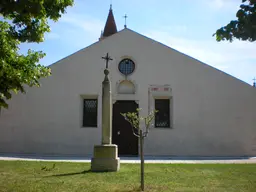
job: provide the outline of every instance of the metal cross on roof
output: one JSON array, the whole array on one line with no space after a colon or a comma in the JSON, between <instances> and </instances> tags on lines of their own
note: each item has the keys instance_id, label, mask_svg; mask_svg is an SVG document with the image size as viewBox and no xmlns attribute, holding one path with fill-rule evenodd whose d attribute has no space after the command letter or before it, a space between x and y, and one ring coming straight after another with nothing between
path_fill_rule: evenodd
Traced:
<instances>
[{"instance_id":1,"label":"metal cross on roof","mask_svg":"<svg viewBox=\"0 0 256 192\"><path fill-rule=\"evenodd\" d=\"M114 60L109 56L108 52L107 54L104 58L103 56L102 59L106 60L106 69L108 69L108 63L110 60Z\"/></svg>"},{"instance_id":2,"label":"metal cross on roof","mask_svg":"<svg viewBox=\"0 0 256 192\"><path fill-rule=\"evenodd\" d=\"M125 23L124 27L127 28L126 22L127 20L128 15L127 17L126 13L123 17L125 18Z\"/></svg>"}]
</instances>

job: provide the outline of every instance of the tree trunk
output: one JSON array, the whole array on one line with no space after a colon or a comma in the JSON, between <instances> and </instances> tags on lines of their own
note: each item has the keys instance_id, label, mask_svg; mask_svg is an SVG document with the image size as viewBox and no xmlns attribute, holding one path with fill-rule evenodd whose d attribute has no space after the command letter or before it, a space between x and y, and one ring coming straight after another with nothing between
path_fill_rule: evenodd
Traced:
<instances>
[{"instance_id":1,"label":"tree trunk","mask_svg":"<svg viewBox=\"0 0 256 192\"><path fill-rule=\"evenodd\" d=\"M144 191L144 155L143 146L144 140L142 130L140 130L140 150L141 166L141 191Z\"/></svg>"}]
</instances>

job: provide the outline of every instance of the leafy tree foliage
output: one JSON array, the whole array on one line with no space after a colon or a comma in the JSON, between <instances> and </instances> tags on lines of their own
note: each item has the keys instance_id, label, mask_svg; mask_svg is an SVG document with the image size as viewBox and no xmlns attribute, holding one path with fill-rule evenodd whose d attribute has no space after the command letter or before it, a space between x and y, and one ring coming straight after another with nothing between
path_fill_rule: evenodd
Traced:
<instances>
[{"instance_id":1,"label":"leafy tree foliage","mask_svg":"<svg viewBox=\"0 0 256 192\"><path fill-rule=\"evenodd\" d=\"M238 10L236 14L237 20L232 20L230 23L225 26L218 29L214 35L216 36L216 40L219 41L227 40L231 42L232 42L234 38L245 41L249 41L252 42L256 40L256 0L242 0L242 4L240 5L240 9Z\"/></svg>"},{"instance_id":2,"label":"leafy tree foliage","mask_svg":"<svg viewBox=\"0 0 256 192\"><path fill-rule=\"evenodd\" d=\"M140 125L142 120L144 122L145 128L143 131L143 137L147 137L148 133L149 133L149 129L151 125L152 120L155 118L155 114L159 111L155 110L150 112L148 116L142 117L144 116L139 116L139 112L143 109L137 107L136 112L132 112L122 113L121 114L125 119L127 121L130 123L133 130L133 134L137 137L140 137L139 133L141 128Z\"/></svg>"},{"instance_id":3,"label":"leafy tree foliage","mask_svg":"<svg viewBox=\"0 0 256 192\"><path fill-rule=\"evenodd\" d=\"M39 81L40 78L49 76L51 73L50 69L39 64L39 60L46 55L40 51L36 52L29 49L26 55L23 55L18 52L20 43L25 43L34 42L39 43L44 41L44 35L46 32L50 32L50 28L48 24L48 20L57 21L65 12L67 7L73 5L73 0L1 0L0 3L0 73L0 109L3 107L8 108L7 100L11 98L13 93L21 92L25 93L24 85L33 86L40 86Z\"/></svg>"}]
</instances>

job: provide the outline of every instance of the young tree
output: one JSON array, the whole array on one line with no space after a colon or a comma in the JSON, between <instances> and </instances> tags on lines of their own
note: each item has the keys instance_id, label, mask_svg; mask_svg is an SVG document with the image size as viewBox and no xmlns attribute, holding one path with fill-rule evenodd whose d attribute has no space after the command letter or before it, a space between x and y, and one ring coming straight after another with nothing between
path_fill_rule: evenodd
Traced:
<instances>
[{"instance_id":1,"label":"young tree","mask_svg":"<svg viewBox=\"0 0 256 192\"><path fill-rule=\"evenodd\" d=\"M39 79L50 75L50 69L39 64L38 61L46 55L40 51L36 52L29 49L26 55L23 55L18 52L20 43L31 42L39 43L44 41L44 36L45 32L50 32L50 28L47 21L48 19L56 21L64 14L67 7L73 5L73 0L62 0L58 1L54 0L0 0L0 18L1 16L0 25L0 110L3 106L7 109L8 105L5 100L11 99L13 92L25 92L24 85L33 86L39 86Z\"/></svg>"},{"instance_id":2,"label":"young tree","mask_svg":"<svg viewBox=\"0 0 256 192\"><path fill-rule=\"evenodd\" d=\"M154 119L155 115L158 111L157 110L150 112L150 114L149 115L144 117L139 115L139 112L142 110L138 108L135 112L121 113L121 114L131 125L133 132L134 135L139 138L140 142L140 150L141 168L141 191L144 191L144 149L144 138L148 135L152 120ZM140 126L142 120L144 124L144 128L141 128Z\"/></svg>"},{"instance_id":3,"label":"young tree","mask_svg":"<svg viewBox=\"0 0 256 192\"><path fill-rule=\"evenodd\" d=\"M256 40L256 0L242 0L242 4L240 5L240 9L238 10L236 14L237 20L233 20L228 24L225 26L218 29L214 35L216 36L216 40L219 41L227 40L231 42L232 42L234 38L245 41L249 41L252 42Z\"/></svg>"}]
</instances>

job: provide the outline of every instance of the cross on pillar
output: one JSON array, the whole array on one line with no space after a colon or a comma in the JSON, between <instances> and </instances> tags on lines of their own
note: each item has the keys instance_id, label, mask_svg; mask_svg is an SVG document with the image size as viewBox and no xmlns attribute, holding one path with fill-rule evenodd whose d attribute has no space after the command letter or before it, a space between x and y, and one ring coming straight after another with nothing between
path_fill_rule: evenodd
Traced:
<instances>
[{"instance_id":1,"label":"cross on pillar","mask_svg":"<svg viewBox=\"0 0 256 192\"><path fill-rule=\"evenodd\" d=\"M108 52L107 54L104 58L103 56L102 59L106 60L106 69L108 69L108 63L110 60L114 60L109 56Z\"/></svg>"},{"instance_id":2,"label":"cross on pillar","mask_svg":"<svg viewBox=\"0 0 256 192\"><path fill-rule=\"evenodd\" d=\"M125 18L125 23L124 27L127 28L126 22L127 20L128 15L127 17L126 13L123 17Z\"/></svg>"}]
</instances>

